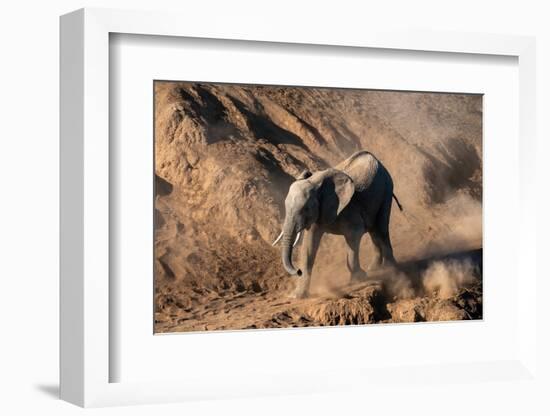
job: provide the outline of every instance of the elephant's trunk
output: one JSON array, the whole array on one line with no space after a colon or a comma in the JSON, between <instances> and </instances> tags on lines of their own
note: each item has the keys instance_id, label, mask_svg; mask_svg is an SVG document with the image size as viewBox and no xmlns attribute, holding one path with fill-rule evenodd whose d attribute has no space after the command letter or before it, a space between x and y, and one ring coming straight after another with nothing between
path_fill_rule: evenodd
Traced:
<instances>
[{"instance_id":1,"label":"elephant's trunk","mask_svg":"<svg viewBox=\"0 0 550 416\"><path fill-rule=\"evenodd\" d=\"M283 265L286 271L291 275L296 275L301 276L302 274L301 270L294 267L292 263L292 258L293 244L295 240L296 234L296 229L295 222L287 218L285 225L283 229L283 233L281 241L282 251L282 259Z\"/></svg>"}]
</instances>

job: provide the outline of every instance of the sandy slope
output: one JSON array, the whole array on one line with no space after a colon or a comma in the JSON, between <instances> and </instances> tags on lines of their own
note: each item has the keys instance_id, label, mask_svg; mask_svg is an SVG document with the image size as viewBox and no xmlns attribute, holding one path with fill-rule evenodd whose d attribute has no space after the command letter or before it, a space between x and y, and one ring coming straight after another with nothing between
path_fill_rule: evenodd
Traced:
<instances>
[{"instance_id":1,"label":"sandy slope","mask_svg":"<svg viewBox=\"0 0 550 416\"><path fill-rule=\"evenodd\" d=\"M156 82L155 106L156 220L155 247L156 332L191 330L300 326L475 318L481 316L480 253L476 252L435 261L405 262L481 248L481 100L478 96L319 89L218 85ZM335 165L360 148L371 151L384 163L394 178L395 190L406 212L392 211L391 230L396 258L403 265L400 270L372 272L370 281L350 288L341 237L325 236L314 269L314 298L298 301L286 298L296 282L283 271L279 250L269 245L279 232L284 214L283 201L291 181L305 168L316 170ZM368 236L363 239L361 263L366 267L371 248Z\"/></svg>"}]
</instances>

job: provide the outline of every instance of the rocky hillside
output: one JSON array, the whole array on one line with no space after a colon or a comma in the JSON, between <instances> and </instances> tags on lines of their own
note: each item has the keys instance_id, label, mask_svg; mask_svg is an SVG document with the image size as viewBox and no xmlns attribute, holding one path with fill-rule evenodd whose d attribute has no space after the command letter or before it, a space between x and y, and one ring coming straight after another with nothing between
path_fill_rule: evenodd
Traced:
<instances>
[{"instance_id":1,"label":"rocky hillside","mask_svg":"<svg viewBox=\"0 0 550 416\"><path fill-rule=\"evenodd\" d=\"M306 168L313 171L335 165L357 150L369 150L381 160L393 176L396 193L405 209L403 214L394 208L391 221L391 231L396 259L402 263L481 248L482 147L482 104L480 95L409 93L336 89L155 82L156 233L155 244L156 331L166 331L228 327L233 328L258 327L282 313L287 313L286 324L269 326L295 326L336 323L338 319L317 317L332 304L340 302L348 278L341 240L327 235L323 240L314 271L313 284L318 296L304 302L308 313L289 313L295 305L287 304L283 309L272 306L294 286L293 278L286 275L280 263L279 251L270 244L280 231L286 193L294 178ZM347 295L371 305L373 299L359 294L374 289L387 294L387 282L398 280L410 290L383 299L388 316L373 321L391 321L393 316L386 306L392 299L419 305L434 296L449 299L468 289L462 283L443 296L441 286L426 290L426 285L415 285L411 276L396 271ZM240 307L231 307L231 299L242 299L246 305L273 299L245 320L237 318ZM366 266L371 247L367 236L363 241L361 262ZM480 266L476 263L469 274L476 278L467 284L479 284ZM215 316L224 316L223 323L212 325ZM448 278L454 281L458 278L451 273ZM480 287L476 288L480 304ZM419 279L428 280L425 273Z\"/></svg>"}]
</instances>

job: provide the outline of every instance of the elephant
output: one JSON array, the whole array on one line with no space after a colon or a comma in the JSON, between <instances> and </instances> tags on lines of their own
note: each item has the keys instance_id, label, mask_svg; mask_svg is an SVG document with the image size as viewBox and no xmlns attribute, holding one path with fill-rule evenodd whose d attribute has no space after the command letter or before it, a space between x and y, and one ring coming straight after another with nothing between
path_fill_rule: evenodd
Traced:
<instances>
[{"instance_id":1,"label":"elephant","mask_svg":"<svg viewBox=\"0 0 550 416\"><path fill-rule=\"evenodd\" d=\"M292 297L305 298L309 296L312 269L322 236L326 233L344 236L347 246L347 267L351 275L352 282L364 280L368 274L360 267L359 258L360 240L365 233L369 233L375 248L375 256L368 269L396 264L390 239L389 224L393 198L402 212L403 208L393 192L393 180L387 169L383 165L372 153L364 150L355 153L335 167L313 173L306 169L290 186L285 201L285 217L281 233L273 243L274 246L281 240L281 253L282 263L287 273L301 277ZM292 260L293 249L303 232L302 255L303 271L294 267Z\"/></svg>"}]
</instances>

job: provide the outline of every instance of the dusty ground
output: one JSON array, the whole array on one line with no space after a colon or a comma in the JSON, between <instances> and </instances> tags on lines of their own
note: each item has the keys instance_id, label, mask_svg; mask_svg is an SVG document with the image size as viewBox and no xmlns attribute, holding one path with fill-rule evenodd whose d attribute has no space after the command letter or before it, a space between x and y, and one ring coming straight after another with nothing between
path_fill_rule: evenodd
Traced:
<instances>
[{"instance_id":1,"label":"dusty ground","mask_svg":"<svg viewBox=\"0 0 550 416\"><path fill-rule=\"evenodd\" d=\"M467 319L478 319L482 317L481 210L482 184L481 137L481 97L469 95L288 88L157 82L155 88L156 229L155 234L155 332L423 321ZM325 236L313 272L313 296L303 301L287 298L296 281L282 269L279 250L269 244L279 234L284 212L283 201L291 181L306 167L313 171L333 166L360 148L373 152L393 175L395 191L406 211L393 210L390 228L399 269L373 271L366 282L349 287L342 237ZM366 267L371 249L369 237L363 237L361 263Z\"/></svg>"},{"instance_id":2,"label":"dusty ground","mask_svg":"<svg viewBox=\"0 0 550 416\"><path fill-rule=\"evenodd\" d=\"M363 283L351 285L343 284L329 292L325 290L318 291L308 300L289 299L287 295L289 288L265 289L258 285L244 286L239 289L222 291L193 288L187 306L178 303L178 299L186 298L186 293L171 292L157 298L161 311L156 315L158 332L176 332L194 330L210 330L345 325L352 325L373 323L410 322L482 319L481 250L476 250L458 255L441 257L436 259L444 262L458 258L462 261L471 260L474 266L472 281L461 287L444 289L450 292L442 295L440 286L431 292L422 286L420 279L430 263L425 260L401 265L403 272L392 270L379 273ZM403 296L402 289L411 290L410 295ZM408 281L416 281L414 285Z\"/></svg>"}]
</instances>

